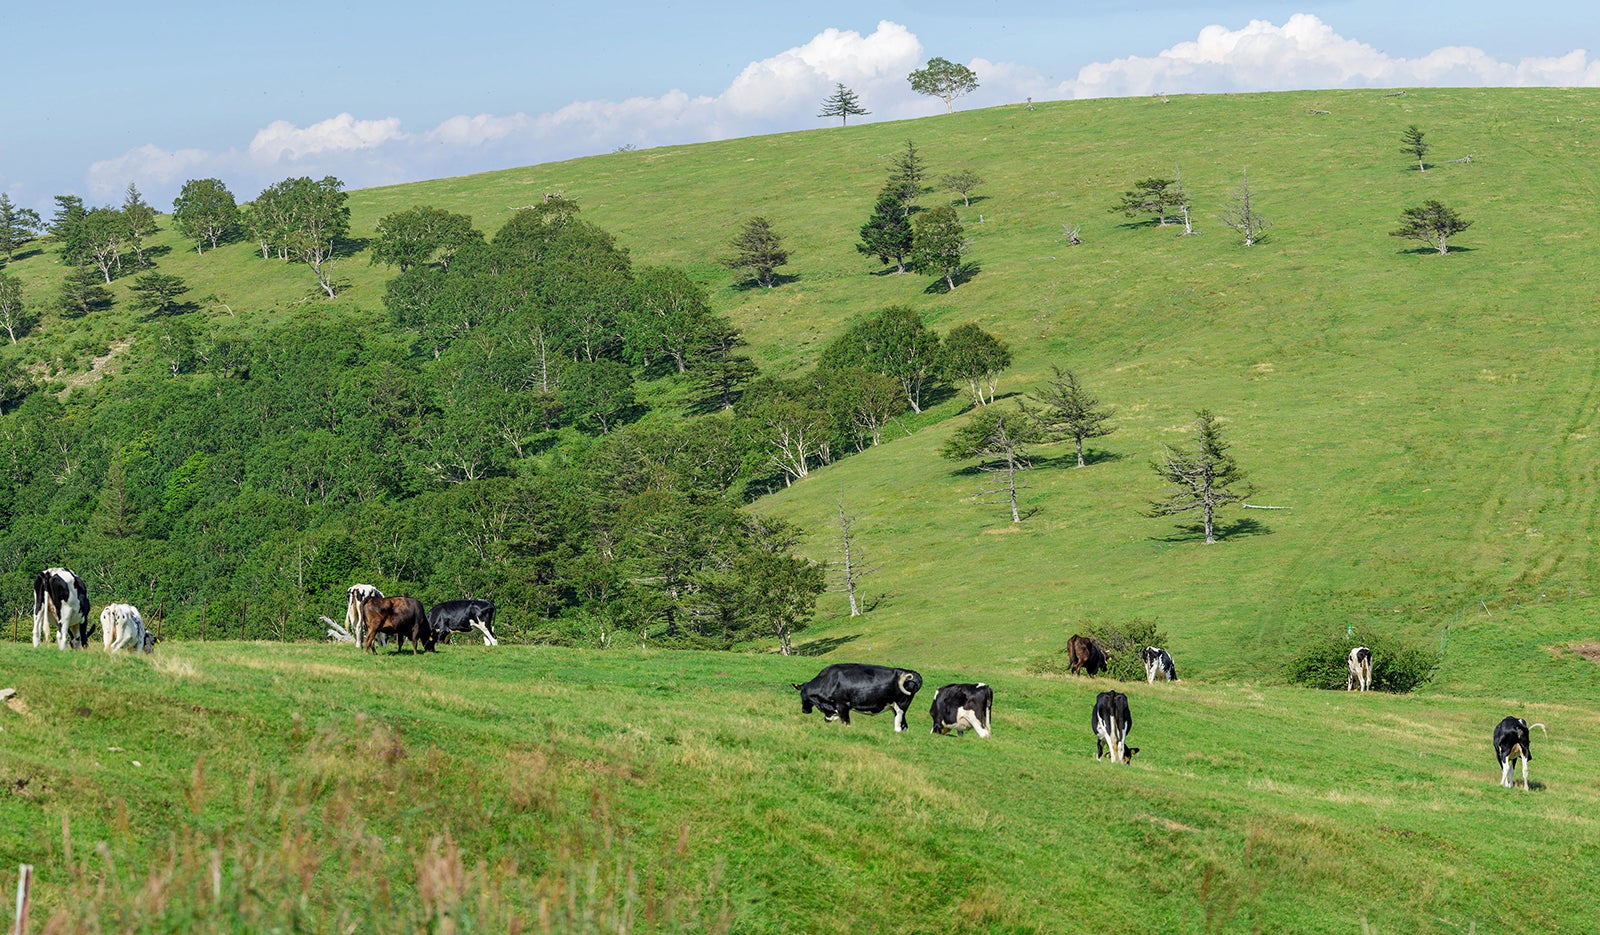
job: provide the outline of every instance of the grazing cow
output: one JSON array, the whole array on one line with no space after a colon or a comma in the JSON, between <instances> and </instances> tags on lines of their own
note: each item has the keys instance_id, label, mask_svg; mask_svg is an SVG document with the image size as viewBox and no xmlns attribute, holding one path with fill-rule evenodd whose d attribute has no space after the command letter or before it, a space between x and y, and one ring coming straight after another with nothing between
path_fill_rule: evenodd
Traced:
<instances>
[{"instance_id":1,"label":"grazing cow","mask_svg":"<svg viewBox=\"0 0 1600 935\"><path fill-rule=\"evenodd\" d=\"M394 634L396 641L396 654L402 650L407 639L412 640L413 654L423 650L435 651L434 638L421 603L411 596L369 598L362 602L362 613L366 628L364 649L375 654L377 638L383 634Z\"/></svg>"},{"instance_id":2,"label":"grazing cow","mask_svg":"<svg viewBox=\"0 0 1600 935\"><path fill-rule=\"evenodd\" d=\"M491 601L478 599L460 599L439 603L429 609L427 615L437 643L449 643L452 633L468 633L475 630L482 634L485 646L498 646L493 627L495 608Z\"/></svg>"},{"instance_id":3,"label":"grazing cow","mask_svg":"<svg viewBox=\"0 0 1600 935\"><path fill-rule=\"evenodd\" d=\"M380 598L384 596L380 590L373 586L365 584L356 584L347 589L347 611L345 621L345 629L354 636L357 645L365 645L365 618L361 605L365 600L375 597ZM387 635L380 637L380 645L387 645Z\"/></svg>"},{"instance_id":4,"label":"grazing cow","mask_svg":"<svg viewBox=\"0 0 1600 935\"><path fill-rule=\"evenodd\" d=\"M942 686L936 691L930 711L933 722L932 734L959 733L967 729L973 729L981 739L991 736L990 721L993 697L992 688L984 683L960 683Z\"/></svg>"},{"instance_id":5,"label":"grazing cow","mask_svg":"<svg viewBox=\"0 0 1600 935\"><path fill-rule=\"evenodd\" d=\"M1109 753L1114 761L1130 763L1133 756L1139 752L1138 748L1126 747L1126 736L1133 725L1126 695L1115 690L1098 693L1091 717L1091 728L1096 738L1096 760Z\"/></svg>"},{"instance_id":6,"label":"grazing cow","mask_svg":"<svg viewBox=\"0 0 1600 935\"><path fill-rule=\"evenodd\" d=\"M922 677L916 671L868 664L843 663L828 666L805 684L791 683L801 694L802 713L809 714L814 707L823 713L826 721L840 720L849 725L851 709L867 714L878 714L887 707L894 709L895 732L907 730L906 717L911 703L922 684Z\"/></svg>"},{"instance_id":7,"label":"grazing cow","mask_svg":"<svg viewBox=\"0 0 1600 935\"><path fill-rule=\"evenodd\" d=\"M1174 662L1167 651L1159 647L1149 646L1143 652L1143 659L1148 683L1152 685L1158 676L1169 682L1177 681Z\"/></svg>"},{"instance_id":8,"label":"grazing cow","mask_svg":"<svg viewBox=\"0 0 1600 935\"><path fill-rule=\"evenodd\" d=\"M1081 670L1087 669L1088 675L1094 676L1106 668L1106 656L1102 648L1092 639L1075 634L1070 638L1068 646L1069 663L1072 674L1080 674Z\"/></svg>"},{"instance_id":9,"label":"grazing cow","mask_svg":"<svg viewBox=\"0 0 1600 935\"><path fill-rule=\"evenodd\" d=\"M100 623L104 646L107 652L113 653L127 650L151 652L156 639L146 626L137 608L127 603L115 603L106 606L100 613Z\"/></svg>"},{"instance_id":10,"label":"grazing cow","mask_svg":"<svg viewBox=\"0 0 1600 935\"><path fill-rule=\"evenodd\" d=\"M1529 726L1522 718L1507 716L1496 726L1493 736L1495 751L1502 768L1501 786L1514 789L1513 776L1515 761L1520 758L1523 783L1525 791L1529 790L1529 762L1531 758L1530 727L1536 727L1547 733L1545 726L1539 722Z\"/></svg>"},{"instance_id":11,"label":"grazing cow","mask_svg":"<svg viewBox=\"0 0 1600 935\"><path fill-rule=\"evenodd\" d=\"M39 572L34 583L35 592L33 609L34 625L33 644L36 648L50 640L51 620L58 626L58 647L62 650L87 647L89 635L89 615L91 608L85 585L79 577L66 568L52 567Z\"/></svg>"},{"instance_id":12,"label":"grazing cow","mask_svg":"<svg viewBox=\"0 0 1600 935\"><path fill-rule=\"evenodd\" d=\"M1365 692L1370 689L1372 677L1372 654L1369 648L1361 645L1352 649L1349 654L1348 663L1347 691L1354 689Z\"/></svg>"}]
</instances>

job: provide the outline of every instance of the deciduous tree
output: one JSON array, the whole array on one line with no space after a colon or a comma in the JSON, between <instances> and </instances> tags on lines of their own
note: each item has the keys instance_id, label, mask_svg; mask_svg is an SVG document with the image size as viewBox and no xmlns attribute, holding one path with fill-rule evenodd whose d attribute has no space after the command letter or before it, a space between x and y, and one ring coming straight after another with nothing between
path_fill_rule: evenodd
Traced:
<instances>
[{"instance_id":1,"label":"deciduous tree","mask_svg":"<svg viewBox=\"0 0 1600 935\"><path fill-rule=\"evenodd\" d=\"M25 336L38 321L38 315L30 310L25 304L21 281L16 277L0 271L0 326L4 327L12 344L17 344L19 336Z\"/></svg>"},{"instance_id":2,"label":"deciduous tree","mask_svg":"<svg viewBox=\"0 0 1600 935\"><path fill-rule=\"evenodd\" d=\"M841 117L841 125L847 125L848 117L870 114L860 105L858 94L841 83L837 83L835 92L824 101L822 110L818 116L824 118Z\"/></svg>"},{"instance_id":3,"label":"deciduous tree","mask_svg":"<svg viewBox=\"0 0 1600 935\"><path fill-rule=\"evenodd\" d=\"M764 217L756 216L748 219L730 244L735 252L723 261L731 269L746 271L749 277L765 288L773 288L775 270L789 262L789 252L783 248L781 237Z\"/></svg>"},{"instance_id":4,"label":"deciduous tree","mask_svg":"<svg viewBox=\"0 0 1600 935\"><path fill-rule=\"evenodd\" d=\"M923 68L915 70L908 75L908 81L915 92L941 99L947 104L947 113L953 111L953 101L975 90L979 85L976 74L966 66L951 62L941 57L934 57Z\"/></svg>"},{"instance_id":5,"label":"deciduous tree","mask_svg":"<svg viewBox=\"0 0 1600 935\"><path fill-rule=\"evenodd\" d=\"M1435 249L1440 256L1449 252L1448 239L1471 226L1472 222L1464 219L1455 211L1436 200L1430 199L1424 202L1422 206L1405 209L1402 214L1402 223L1399 229L1392 231L1390 235L1419 241Z\"/></svg>"},{"instance_id":6,"label":"deciduous tree","mask_svg":"<svg viewBox=\"0 0 1600 935\"><path fill-rule=\"evenodd\" d=\"M101 272L105 284L111 284L114 272L120 271L123 252L130 244L131 234L126 218L120 210L109 208L96 208L89 211L75 227L74 238L77 255L81 261L92 265Z\"/></svg>"},{"instance_id":7,"label":"deciduous tree","mask_svg":"<svg viewBox=\"0 0 1600 935\"><path fill-rule=\"evenodd\" d=\"M883 374L897 380L912 410L921 413L924 389L937 376L940 347L940 337L924 323L919 312L905 305L893 305L880 310L875 316L848 329L824 351L818 365L823 370L855 367Z\"/></svg>"},{"instance_id":8,"label":"deciduous tree","mask_svg":"<svg viewBox=\"0 0 1600 935\"><path fill-rule=\"evenodd\" d=\"M186 181L173 205L173 221L180 233L194 242L198 253L202 255L207 245L213 249L237 235L241 226L241 215L234 196L221 180L213 178Z\"/></svg>"},{"instance_id":9,"label":"deciduous tree","mask_svg":"<svg viewBox=\"0 0 1600 935\"><path fill-rule=\"evenodd\" d=\"M952 329L942 340L939 363L941 372L949 381L964 384L974 407L983 406L993 402L1000 372L1011 366L1012 358L1009 346L974 323L968 323Z\"/></svg>"},{"instance_id":10,"label":"deciduous tree","mask_svg":"<svg viewBox=\"0 0 1600 935\"><path fill-rule=\"evenodd\" d=\"M1202 409L1196 413L1195 445L1191 450L1164 445L1164 454L1151 467L1171 487L1165 499L1151 503L1150 516L1170 516L1196 510L1201 511L1206 545L1215 543L1214 519L1216 510L1231 503L1241 503L1254 492L1245 481L1247 475L1228 453L1229 446L1223 439L1220 425L1210 411Z\"/></svg>"},{"instance_id":11,"label":"deciduous tree","mask_svg":"<svg viewBox=\"0 0 1600 935\"><path fill-rule=\"evenodd\" d=\"M912 267L919 271L934 272L943 277L949 290L954 291L969 244L956 211L952 206L943 205L916 215L913 219L913 247L910 259Z\"/></svg>"},{"instance_id":12,"label":"deciduous tree","mask_svg":"<svg viewBox=\"0 0 1600 935\"><path fill-rule=\"evenodd\" d=\"M371 263L398 266L402 273L414 266L424 264L437 257L441 267L447 271L454 255L469 244L483 239L482 234L473 228L471 216L453 213L431 206L417 206L387 215L378 221L377 236L371 247Z\"/></svg>"},{"instance_id":13,"label":"deciduous tree","mask_svg":"<svg viewBox=\"0 0 1600 935\"><path fill-rule=\"evenodd\" d=\"M984 179L971 169L965 169L958 172L943 176L941 181L946 189L959 193L963 198L964 206L970 206L970 195L973 190L984 183Z\"/></svg>"}]
</instances>

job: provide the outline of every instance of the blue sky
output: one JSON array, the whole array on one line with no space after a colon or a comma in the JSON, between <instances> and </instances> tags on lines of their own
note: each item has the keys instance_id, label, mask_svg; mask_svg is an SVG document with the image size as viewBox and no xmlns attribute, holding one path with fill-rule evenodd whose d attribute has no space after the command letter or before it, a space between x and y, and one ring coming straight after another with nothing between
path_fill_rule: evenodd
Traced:
<instances>
[{"instance_id":1,"label":"blue sky","mask_svg":"<svg viewBox=\"0 0 1600 935\"><path fill-rule=\"evenodd\" d=\"M815 112L836 80L859 91L874 121L938 113L944 105L911 93L904 75L934 55L974 67L983 86L959 106L1114 95L1304 88L1487 85L1600 85L1600 4L1572 2L1530 4L1527 12L1486 0L1347 0L1321 3L924 0L917 2L699 3L355 2L204 3L180 0L151 5L86 0L75 4L26 4L4 14L9 87L0 97L0 190L46 214L54 194L75 193L93 204L117 203L130 180L159 208L167 208L185 178L221 177L242 201L286 176L335 174L351 188L509 167L608 151L822 126Z\"/></svg>"}]
</instances>

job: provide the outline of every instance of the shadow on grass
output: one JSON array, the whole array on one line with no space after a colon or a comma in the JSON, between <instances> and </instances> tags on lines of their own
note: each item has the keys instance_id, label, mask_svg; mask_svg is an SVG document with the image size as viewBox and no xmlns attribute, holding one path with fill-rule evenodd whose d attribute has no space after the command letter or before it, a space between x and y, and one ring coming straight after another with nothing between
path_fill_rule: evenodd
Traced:
<instances>
[{"instance_id":1,"label":"shadow on grass","mask_svg":"<svg viewBox=\"0 0 1600 935\"><path fill-rule=\"evenodd\" d=\"M957 273L952 278L957 287L968 282L982 271L982 267L976 263L968 263L963 265ZM947 294L953 291L942 274L924 289L923 293L928 295Z\"/></svg>"},{"instance_id":2,"label":"shadow on grass","mask_svg":"<svg viewBox=\"0 0 1600 935\"><path fill-rule=\"evenodd\" d=\"M860 634L851 634L842 636L821 638L800 644L794 647L794 654L798 656L815 657L826 655L860 638Z\"/></svg>"},{"instance_id":3,"label":"shadow on grass","mask_svg":"<svg viewBox=\"0 0 1600 935\"><path fill-rule=\"evenodd\" d=\"M1440 254L1435 247L1426 246L1409 249L1403 249L1396 252L1400 255L1427 256L1447 256L1459 253L1465 254L1475 252L1476 248L1462 246L1450 245L1446 254Z\"/></svg>"},{"instance_id":4,"label":"shadow on grass","mask_svg":"<svg viewBox=\"0 0 1600 935\"><path fill-rule=\"evenodd\" d=\"M733 285L733 290L740 293L766 289L759 280L751 278ZM774 273L772 277L772 288L776 289L784 285L799 281L801 277L797 274L784 274Z\"/></svg>"},{"instance_id":5,"label":"shadow on grass","mask_svg":"<svg viewBox=\"0 0 1600 935\"><path fill-rule=\"evenodd\" d=\"M1215 538L1219 542L1235 538L1272 534L1271 528L1251 518L1241 518L1229 523L1215 523ZM1178 526L1178 531L1166 536L1150 536L1153 541L1176 543L1204 542L1204 529L1203 522Z\"/></svg>"}]
</instances>

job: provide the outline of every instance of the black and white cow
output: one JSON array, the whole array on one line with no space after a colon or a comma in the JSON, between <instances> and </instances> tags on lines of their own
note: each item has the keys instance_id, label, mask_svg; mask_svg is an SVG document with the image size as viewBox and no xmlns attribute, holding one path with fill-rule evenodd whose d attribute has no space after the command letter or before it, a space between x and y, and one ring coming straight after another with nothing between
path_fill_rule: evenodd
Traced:
<instances>
[{"instance_id":1,"label":"black and white cow","mask_svg":"<svg viewBox=\"0 0 1600 935\"><path fill-rule=\"evenodd\" d=\"M801 693L802 713L809 714L814 707L822 712L826 721L840 720L848 725L851 710L867 714L877 714L888 708L893 708L896 733L907 729L906 717L911 703L922 684L922 677L915 671L869 664L842 663L828 666L806 684L791 683Z\"/></svg>"},{"instance_id":2,"label":"black and white cow","mask_svg":"<svg viewBox=\"0 0 1600 935\"><path fill-rule=\"evenodd\" d=\"M1128 763L1140 750L1126 746L1126 736L1133 725L1126 695L1115 690L1098 693L1091 717L1091 729L1096 738L1096 759L1099 760L1109 752L1113 760Z\"/></svg>"},{"instance_id":3,"label":"black and white cow","mask_svg":"<svg viewBox=\"0 0 1600 935\"><path fill-rule=\"evenodd\" d=\"M1361 645L1351 650L1348 657L1348 668L1347 691L1353 690L1366 691L1370 689L1372 678L1372 654L1369 648Z\"/></svg>"},{"instance_id":4,"label":"black and white cow","mask_svg":"<svg viewBox=\"0 0 1600 935\"><path fill-rule=\"evenodd\" d=\"M62 650L87 647L89 635L89 616L91 608L85 585L76 574L64 568L52 567L39 572L35 579L33 612L34 622L33 644L36 648L51 639L50 632L52 618L58 627L58 646Z\"/></svg>"},{"instance_id":5,"label":"black and white cow","mask_svg":"<svg viewBox=\"0 0 1600 935\"><path fill-rule=\"evenodd\" d=\"M347 611L345 621L345 628L354 638L357 646L364 646L366 621L365 612L362 605L368 599L385 597L378 588L365 584L356 584L347 589ZM387 634L381 634L379 640L379 645L387 645Z\"/></svg>"},{"instance_id":6,"label":"black and white cow","mask_svg":"<svg viewBox=\"0 0 1600 935\"><path fill-rule=\"evenodd\" d=\"M125 603L115 603L106 606L100 613L100 623L104 646L107 652L115 653L125 650L152 652L156 637L149 631L136 607Z\"/></svg>"},{"instance_id":7,"label":"black and white cow","mask_svg":"<svg viewBox=\"0 0 1600 935\"><path fill-rule=\"evenodd\" d=\"M1143 659L1148 683L1152 685L1158 676L1169 682L1177 681L1174 662L1167 651L1159 647L1149 646L1143 652Z\"/></svg>"},{"instance_id":8,"label":"black and white cow","mask_svg":"<svg viewBox=\"0 0 1600 935\"><path fill-rule=\"evenodd\" d=\"M992 688L984 683L959 683L942 686L936 691L930 711L933 723L932 733L939 734L959 733L967 729L973 730L980 738L988 738L991 734L990 724L993 696Z\"/></svg>"},{"instance_id":9,"label":"black and white cow","mask_svg":"<svg viewBox=\"0 0 1600 935\"><path fill-rule=\"evenodd\" d=\"M498 646L498 641L494 633L495 606L492 601L477 599L460 599L438 603L428 610L427 617L437 643L448 643L452 633L468 633L475 630L482 634L485 646Z\"/></svg>"},{"instance_id":10,"label":"black and white cow","mask_svg":"<svg viewBox=\"0 0 1600 935\"><path fill-rule=\"evenodd\" d=\"M1545 732L1545 726L1539 722L1529 726L1522 718L1507 716L1496 726L1493 736L1495 751L1502 768L1501 785L1508 788L1514 788L1513 776L1515 761L1520 758L1524 791L1529 790L1529 764L1531 760L1530 727L1536 727Z\"/></svg>"}]
</instances>

